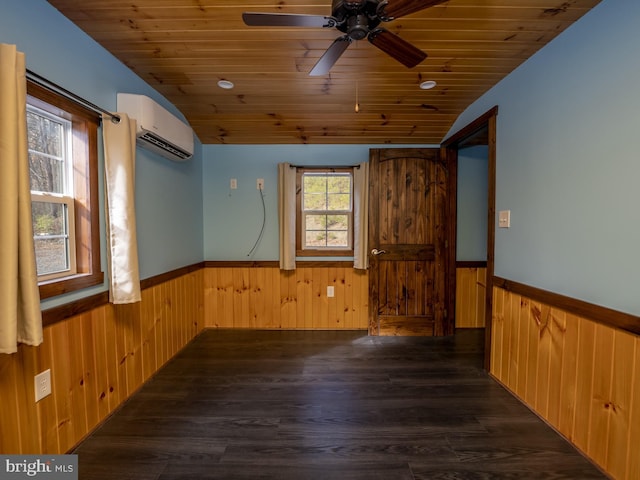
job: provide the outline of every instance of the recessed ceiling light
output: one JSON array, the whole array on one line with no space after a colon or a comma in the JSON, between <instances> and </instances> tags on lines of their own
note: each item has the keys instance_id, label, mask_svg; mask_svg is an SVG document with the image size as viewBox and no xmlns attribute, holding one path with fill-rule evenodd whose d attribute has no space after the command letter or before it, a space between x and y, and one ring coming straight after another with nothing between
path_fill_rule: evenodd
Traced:
<instances>
[{"instance_id":1,"label":"recessed ceiling light","mask_svg":"<svg viewBox=\"0 0 640 480\"><path fill-rule=\"evenodd\" d=\"M233 89L234 87L234 85L232 81L226 80L222 79L224 80L219 80L217 83L218 86L223 89Z\"/></svg>"},{"instance_id":2,"label":"recessed ceiling light","mask_svg":"<svg viewBox=\"0 0 640 480\"><path fill-rule=\"evenodd\" d=\"M426 81L425 81L420 84L420 88L424 90L428 90L433 88L438 84L434 81L430 80Z\"/></svg>"}]
</instances>

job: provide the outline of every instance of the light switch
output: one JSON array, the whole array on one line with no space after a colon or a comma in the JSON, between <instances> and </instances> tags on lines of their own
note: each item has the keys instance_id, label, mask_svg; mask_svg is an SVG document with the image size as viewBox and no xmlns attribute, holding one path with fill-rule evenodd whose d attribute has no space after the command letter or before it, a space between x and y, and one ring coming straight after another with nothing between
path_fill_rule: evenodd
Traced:
<instances>
[{"instance_id":1,"label":"light switch","mask_svg":"<svg viewBox=\"0 0 640 480\"><path fill-rule=\"evenodd\" d=\"M499 211L499 228L510 228L510 210L501 210L503 211Z\"/></svg>"}]
</instances>

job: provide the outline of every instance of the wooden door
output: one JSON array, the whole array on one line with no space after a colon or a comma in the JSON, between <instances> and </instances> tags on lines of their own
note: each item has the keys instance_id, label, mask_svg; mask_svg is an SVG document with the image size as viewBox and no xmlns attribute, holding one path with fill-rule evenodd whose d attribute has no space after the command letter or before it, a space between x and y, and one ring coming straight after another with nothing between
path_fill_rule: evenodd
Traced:
<instances>
[{"instance_id":1,"label":"wooden door","mask_svg":"<svg viewBox=\"0 0 640 480\"><path fill-rule=\"evenodd\" d=\"M369 276L369 301L370 311L369 334L374 335L447 335L453 333L453 326L447 317L447 231L446 224L447 198L447 169L440 161L440 149L371 149L370 154L369 226L370 269Z\"/></svg>"}]
</instances>

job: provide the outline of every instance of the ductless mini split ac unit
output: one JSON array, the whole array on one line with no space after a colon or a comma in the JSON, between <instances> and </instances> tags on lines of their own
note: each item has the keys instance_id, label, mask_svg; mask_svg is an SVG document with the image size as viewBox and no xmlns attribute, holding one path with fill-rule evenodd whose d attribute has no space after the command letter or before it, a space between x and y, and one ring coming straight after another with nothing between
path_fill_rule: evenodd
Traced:
<instances>
[{"instance_id":1,"label":"ductless mini split ac unit","mask_svg":"<svg viewBox=\"0 0 640 480\"><path fill-rule=\"evenodd\" d=\"M136 128L137 144L174 161L184 161L192 157L194 150L193 132L190 126L186 124L152 99L144 95L125 93L117 93L117 111L123 113L136 120Z\"/></svg>"}]
</instances>

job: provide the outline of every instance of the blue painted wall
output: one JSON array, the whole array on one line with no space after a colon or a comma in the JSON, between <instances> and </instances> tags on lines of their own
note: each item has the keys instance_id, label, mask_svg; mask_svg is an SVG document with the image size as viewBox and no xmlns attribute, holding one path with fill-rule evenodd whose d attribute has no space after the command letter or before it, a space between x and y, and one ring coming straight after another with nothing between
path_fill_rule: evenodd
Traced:
<instances>
[{"instance_id":1,"label":"blue painted wall","mask_svg":"<svg viewBox=\"0 0 640 480\"><path fill-rule=\"evenodd\" d=\"M497 173L496 210L511 209L511 229L496 229L495 271L498 276L634 314L640 314L639 280L640 212L640 166L636 142L640 128L640 95L637 90L640 83L640 3L636 0L603 0L600 4L466 110L450 131L456 131L495 105L499 105L497 132Z\"/></svg>"},{"instance_id":2,"label":"blue painted wall","mask_svg":"<svg viewBox=\"0 0 640 480\"><path fill-rule=\"evenodd\" d=\"M278 243L277 192L277 164L283 162L299 165L353 165L368 161L370 148L389 148L387 145L236 145L204 145L203 150L204 249L205 260L277 260L279 252ZM256 240L262 224L263 212L260 197L256 187L256 178L265 178L266 227L263 237L252 255L247 256ZM229 181L232 177L238 180L238 190L229 190ZM422 145L422 147L438 147L433 145Z\"/></svg>"},{"instance_id":3,"label":"blue painted wall","mask_svg":"<svg viewBox=\"0 0 640 480\"><path fill-rule=\"evenodd\" d=\"M487 228L488 196L488 146L476 146L458 150L457 222L456 261L487 261Z\"/></svg>"},{"instance_id":4,"label":"blue painted wall","mask_svg":"<svg viewBox=\"0 0 640 480\"><path fill-rule=\"evenodd\" d=\"M27 68L107 110L116 111L116 92L140 93L150 96L174 113L180 115L173 105L64 17L44 0L0 0L0 43L17 44L18 49L26 54ZM146 278L203 260L203 254L201 173L202 169L202 145L196 140L196 155L190 162L175 163L144 150L138 149L136 169L136 206L141 277ZM103 290L107 286L101 286L43 302L43 309ZM104 222L101 217L101 234L103 269L105 256ZM100 203L103 212L102 157L100 153Z\"/></svg>"}]
</instances>

